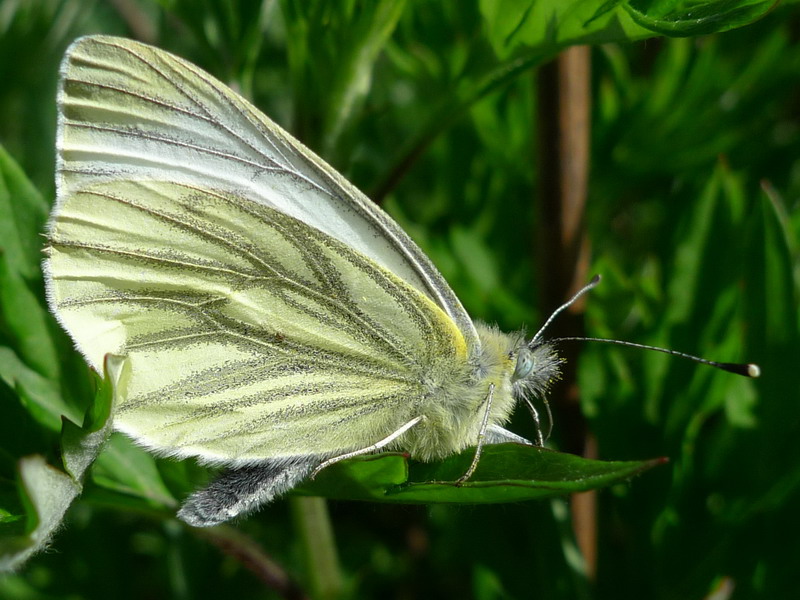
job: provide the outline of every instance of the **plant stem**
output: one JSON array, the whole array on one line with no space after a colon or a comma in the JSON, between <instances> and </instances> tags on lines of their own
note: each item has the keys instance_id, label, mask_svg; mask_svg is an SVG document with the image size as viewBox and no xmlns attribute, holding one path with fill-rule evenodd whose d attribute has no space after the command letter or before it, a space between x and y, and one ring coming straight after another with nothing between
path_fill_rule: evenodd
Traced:
<instances>
[{"instance_id":1,"label":"plant stem","mask_svg":"<svg viewBox=\"0 0 800 600\"><path fill-rule=\"evenodd\" d=\"M254 540L233 527L226 525L221 525L216 527L204 528L192 528L192 532L199 537L206 539L218 547L225 553L233 557L249 569L271 589L275 590L279 596L288 600L306 600L307 596L303 592L280 565L273 561Z\"/></svg>"},{"instance_id":2,"label":"plant stem","mask_svg":"<svg viewBox=\"0 0 800 600\"><path fill-rule=\"evenodd\" d=\"M542 313L547 314L587 283L590 243L585 227L585 211L589 175L591 104L590 75L590 47L574 46L561 53L556 60L539 68L537 84L539 141L537 157L540 183L538 230L536 237L541 242L537 252L542 276ZM563 348L562 384L553 390L551 401L562 423L563 445L567 452L596 458L597 449L580 408L577 375L578 346L570 345ZM588 579L593 579L596 567L597 526L595 492L572 495L573 529L586 566ZM584 335L583 326L584 297L575 302L551 327L550 336L555 337L575 337Z\"/></svg>"},{"instance_id":3,"label":"plant stem","mask_svg":"<svg viewBox=\"0 0 800 600\"><path fill-rule=\"evenodd\" d=\"M343 584L334 537L326 500L319 497L291 497L290 502L296 526L304 549L308 567L309 582L313 597L317 600L332 600L341 596Z\"/></svg>"}]
</instances>

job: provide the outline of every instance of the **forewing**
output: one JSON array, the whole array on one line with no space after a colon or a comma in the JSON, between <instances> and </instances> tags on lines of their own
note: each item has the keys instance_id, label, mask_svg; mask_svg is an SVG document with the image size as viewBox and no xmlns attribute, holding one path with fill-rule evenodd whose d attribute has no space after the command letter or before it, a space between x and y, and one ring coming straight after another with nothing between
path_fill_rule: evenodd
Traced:
<instances>
[{"instance_id":1,"label":"forewing","mask_svg":"<svg viewBox=\"0 0 800 600\"><path fill-rule=\"evenodd\" d=\"M327 164L231 90L195 66L162 50L122 38L91 36L76 41L62 63L58 144L58 198L66 198L92 184L121 178L166 180L231 192L295 218L339 240L381 265L433 300L457 324L471 351L479 347L476 331L456 296L423 252L410 239L393 220Z\"/></svg>"},{"instance_id":2,"label":"forewing","mask_svg":"<svg viewBox=\"0 0 800 600\"><path fill-rule=\"evenodd\" d=\"M336 454L373 444L416 415L415 405L428 391L423 384L430 373L463 367L467 358L466 342L452 320L425 295L351 247L279 211L226 191L210 190L183 183L126 180L93 185L64 199L51 225L46 270L50 306L90 363L98 370L106 353L127 354L132 365L127 397L118 408L115 425L151 449L175 456L199 456L210 462L244 464L268 457Z\"/></svg>"}]
</instances>

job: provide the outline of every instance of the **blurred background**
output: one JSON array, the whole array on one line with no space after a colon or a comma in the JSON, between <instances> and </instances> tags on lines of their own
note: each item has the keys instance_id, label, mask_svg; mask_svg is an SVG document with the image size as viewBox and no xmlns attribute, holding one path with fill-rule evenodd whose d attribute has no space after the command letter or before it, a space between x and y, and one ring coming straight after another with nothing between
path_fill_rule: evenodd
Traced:
<instances>
[{"instance_id":1,"label":"blurred background","mask_svg":"<svg viewBox=\"0 0 800 600\"><path fill-rule=\"evenodd\" d=\"M297 518L297 500L283 499L239 524L227 542L250 548L287 579L280 585L255 575L242 555L174 520L171 502L184 496L206 473L195 465L154 459L115 435L52 543L15 574L0 575L0 597L14 599L268 597L424 598L787 598L795 595L800 534L798 236L800 232L800 20L792 2L465 1L461 2L238 0L4 0L0 5L0 134L3 170L2 211L13 214L20 188L37 201L3 226L3 258L27 231L23 246L40 247L46 206L52 203L57 71L65 49L79 35L101 33L131 37L176 53L224 80L324 158L388 211L435 262L474 318L498 324L503 330L536 329L573 286L600 272L605 280L556 329L662 346L722 361L760 363L764 376L749 380L663 355L599 344L564 344L571 366L553 394L554 448L607 460L635 460L666 456L671 462L592 496L490 506L405 506L329 501L337 557L326 588ZM87 370L44 309L38 259L20 270L30 320L40 318L61 368L57 378L37 367L37 344L18 323L22 296L4 283L0 305L0 495L2 523L22 514L15 474L18 457L39 452L58 465L59 422L39 411L21 373L34 370L78 415L92 394ZM532 438L531 416L521 409L509 428Z\"/></svg>"}]
</instances>

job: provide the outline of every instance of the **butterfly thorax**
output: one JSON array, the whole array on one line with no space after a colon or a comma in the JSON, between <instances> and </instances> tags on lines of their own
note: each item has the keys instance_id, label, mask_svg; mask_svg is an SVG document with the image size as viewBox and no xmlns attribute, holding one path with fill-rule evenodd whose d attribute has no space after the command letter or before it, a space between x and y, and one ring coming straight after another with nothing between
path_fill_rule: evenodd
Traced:
<instances>
[{"instance_id":1,"label":"butterfly thorax","mask_svg":"<svg viewBox=\"0 0 800 600\"><path fill-rule=\"evenodd\" d=\"M432 391L419 408L425 419L397 445L417 459L426 461L441 459L477 443L490 392L492 396L488 424L502 426L508 421L518 401L531 396L542 396L550 382L558 377L558 366L560 361L549 344L540 344L529 349L522 332L507 334L494 327L476 322L476 327L481 344L471 360L461 365L448 365L433 377ZM520 359L527 361L522 371L517 367Z\"/></svg>"}]
</instances>

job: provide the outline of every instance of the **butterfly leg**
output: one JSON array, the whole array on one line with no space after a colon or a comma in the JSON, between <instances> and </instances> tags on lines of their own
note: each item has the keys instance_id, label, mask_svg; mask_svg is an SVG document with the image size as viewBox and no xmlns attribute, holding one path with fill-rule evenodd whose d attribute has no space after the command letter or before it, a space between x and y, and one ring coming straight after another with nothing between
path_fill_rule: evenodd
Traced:
<instances>
[{"instance_id":1,"label":"butterfly leg","mask_svg":"<svg viewBox=\"0 0 800 600\"><path fill-rule=\"evenodd\" d=\"M486 406L480 428L474 456L472 461L466 473L456 481L457 486L468 480L473 474L478 465L482 450L486 440L486 434L493 398L495 386L493 383L489 383L489 390L486 401Z\"/></svg>"},{"instance_id":2,"label":"butterfly leg","mask_svg":"<svg viewBox=\"0 0 800 600\"><path fill-rule=\"evenodd\" d=\"M349 458L376 451L386 446L417 424L423 420L424 416L417 416L386 437L371 446L337 456L324 461L315 468L309 477L313 480L319 472L330 465Z\"/></svg>"},{"instance_id":3,"label":"butterfly leg","mask_svg":"<svg viewBox=\"0 0 800 600\"><path fill-rule=\"evenodd\" d=\"M534 421L536 429L536 445L541 447L544 446L545 439L542 433L542 428L538 412L532 402L529 398L524 398L524 401L530 412ZM545 405L547 408L548 418L550 425L550 430L548 431L547 438L549 438L550 432L552 429L552 415L550 411L549 404L545 400Z\"/></svg>"}]
</instances>

